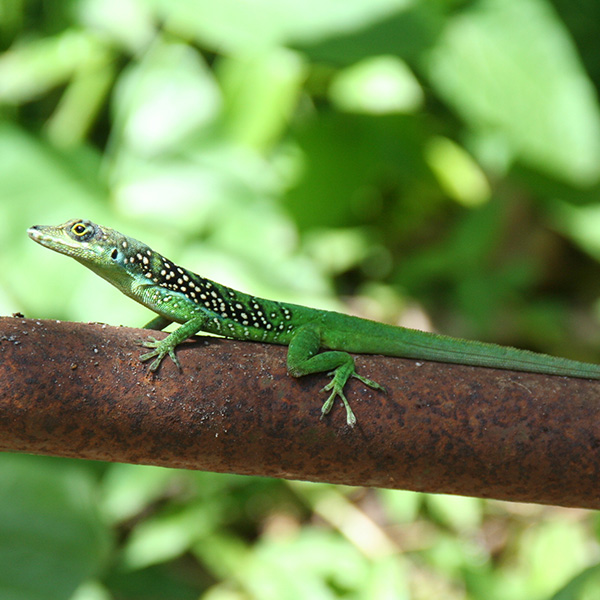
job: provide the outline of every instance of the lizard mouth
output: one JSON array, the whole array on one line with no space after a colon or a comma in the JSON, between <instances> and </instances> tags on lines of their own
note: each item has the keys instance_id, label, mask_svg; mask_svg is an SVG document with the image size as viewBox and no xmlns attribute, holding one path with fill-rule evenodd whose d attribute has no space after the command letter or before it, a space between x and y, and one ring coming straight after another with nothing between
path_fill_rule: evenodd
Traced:
<instances>
[{"instance_id":1,"label":"lizard mouth","mask_svg":"<svg viewBox=\"0 0 600 600\"><path fill-rule=\"evenodd\" d=\"M79 246L75 244L72 244L63 239L58 240L55 236L45 233L36 226L28 228L27 233L32 240L46 247L49 247L56 250L64 247L76 250Z\"/></svg>"},{"instance_id":2,"label":"lizard mouth","mask_svg":"<svg viewBox=\"0 0 600 600\"><path fill-rule=\"evenodd\" d=\"M30 238L31 238L36 241L46 241L49 237L45 235L35 226L28 228L27 232Z\"/></svg>"}]
</instances>

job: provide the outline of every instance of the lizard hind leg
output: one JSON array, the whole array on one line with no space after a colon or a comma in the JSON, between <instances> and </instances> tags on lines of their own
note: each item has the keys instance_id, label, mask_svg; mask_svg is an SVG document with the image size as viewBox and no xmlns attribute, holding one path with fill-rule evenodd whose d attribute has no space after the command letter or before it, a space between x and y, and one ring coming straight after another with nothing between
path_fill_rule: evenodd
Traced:
<instances>
[{"instance_id":1,"label":"lizard hind leg","mask_svg":"<svg viewBox=\"0 0 600 600\"><path fill-rule=\"evenodd\" d=\"M337 396L341 399L346 409L347 424L352 427L356 424L356 418L344 393L344 387L351 377L357 378L366 385L375 389L384 390L381 385L356 373L354 360L349 353L338 351L326 351L318 354L320 346L320 338L318 326L306 326L299 329L291 341L289 346L287 363L289 374L295 377L316 373L327 372L333 379L320 391L332 391L320 410L322 417L330 412Z\"/></svg>"}]
</instances>

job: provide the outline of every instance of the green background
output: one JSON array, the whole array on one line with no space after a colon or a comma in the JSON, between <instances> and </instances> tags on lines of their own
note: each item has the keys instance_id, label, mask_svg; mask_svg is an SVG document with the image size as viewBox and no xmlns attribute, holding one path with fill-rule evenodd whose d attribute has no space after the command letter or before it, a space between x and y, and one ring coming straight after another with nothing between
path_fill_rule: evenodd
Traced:
<instances>
[{"instance_id":1,"label":"green background","mask_svg":"<svg viewBox=\"0 0 600 600\"><path fill-rule=\"evenodd\" d=\"M75 262L40 248L26 237L26 227L83 217L117 228L200 274L257 295L345 311L378 320L599 362L600 259L600 4L593 0L67 0L0 0L0 314L139 325L151 315ZM600 522L594 512L451 497L4 454L0 458L0 597L9 600L368 599L589 600L600 597Z\"/></svg>"}]
</instances>

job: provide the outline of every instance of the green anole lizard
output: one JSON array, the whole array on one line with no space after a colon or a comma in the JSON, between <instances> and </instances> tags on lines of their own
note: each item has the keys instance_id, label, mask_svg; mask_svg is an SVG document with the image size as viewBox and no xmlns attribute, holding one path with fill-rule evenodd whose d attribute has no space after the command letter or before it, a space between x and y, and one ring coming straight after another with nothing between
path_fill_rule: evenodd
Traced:
<instances>
[{"instance_id":1,"label":"green anole lizard","mask_svg":"<svg viewBox=\"0 0 600 600\"><path fill-rule=\"evenodd\" d=\"M383 390L382 386L356 373L354 360L348 352L373 354L583 378L600 379L600 365L576 361L493 344L466 340L384 324L339 313L259 298L229 288L184 269L133 238L86 220L71 220L59 226L33 226L27 231L30 237L43 246L72 257L108 281L123 293L155 312L158 316L147 324L146 328L159 330L174 322L182 325L161 341L151 337L141 345L152 350L140 356L141 361L153 360L149 370L156 371L164 357L169 355L177 367L181 368L175 353L177 345L200 331L235 339L288 345L287 366L289 374L295 377L324 372L333 377L323 390L332 392L322 406L322 415L329 413L337 396L344 402L348 425L354 426L356 418L344 394L344 386L352 376L371 388Z\"/></svg>"}]
</instances>

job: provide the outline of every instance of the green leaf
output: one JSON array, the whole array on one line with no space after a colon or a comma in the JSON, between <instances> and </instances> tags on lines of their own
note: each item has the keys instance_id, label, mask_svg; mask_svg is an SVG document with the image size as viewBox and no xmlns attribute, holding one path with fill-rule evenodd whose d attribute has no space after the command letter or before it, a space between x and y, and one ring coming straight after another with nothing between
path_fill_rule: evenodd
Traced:
<instances>
[{"instance_id":1,"label":"green leaf","mask_svg":"<svg viewBox=\"0 0 600 600\"><path fill-rule=\"evenodd\" d=\"M106 49L97 37L87 32L80 32L72 30L66 30L58 35L24 43L14 47L0 56L0 102L18 103L35 98L52 88L67 81L78 70L106 60Z\"/></svg>"},{"instance_id":2,"label":"green leaf","mask_svg":"<svg viewBox=\"0 0 600 600\"><path fill-rule=\"evenodd\" d=\"M436 520L457 531L476 529L482 521L483 501L477 498L463 496L438 494L429 494L424 497L428 510Z\"/></svg>"},{"instance_id":3,"label":"green leaf","mask_svg":"<svg viewBox=\"0 0 600 600\"><path fill-rule=\"evenodd\" d=\"M576 185L589 185L600 178L600 116L594 88L587 76L567 31L547 2L540 0L481 0L448 22L445 33L429 56L428 69L432 84L479 136L494 136L498 144L507 143L514 157Z\"/></svg>"},{"instance_id":4,"label":"green leaf","mask_svg":"<svg viewBox=\"0 0 600 600\"><path fill-rule=\"evenodd\" d=\"M330 90L330 95L333 101L343 110L377 114L415 112L421 105L423 101L423 92L418 82L406 64L395 56L384 55L364 60L342 71L334 78Z\"/></svg>"},{"instance_id":5,"label":"green leaf","mask_svg":"<svg viewBox=\"0 0 600 600\"><path fill-rule=\"evenodd\" d=\"M212 74L198 52L190 46L178 43L169 43L159 39L142 56L141 60L124 72L119 81L115 95L116 131L127 149L145 157L151 157L168 149L178 148L186 137L203 130L215 120L221 109L221 96Z\"/></svg>"},{"instance_id":6,"label":"green leaf","mask_svg":"<svg viewBox=\"0 0 600 600\"><path fill-rule=\"evenodd\" d=\"M110 543L109 532L100 518L94 498L94 484L85 469L65 461L21 455L3 454L0 459L0 597L12 600L67 600L78 586L86 579L99 572L108 554Z\"/></svg>"},{"instance_id":7,"label":"green leaf","mask_svg":"<svg viewBox=\"0 0 600 600\"><path fill-rule=\"evenodd\" d=\"M330 31L330 35L317 40L302 40L297 44L312 61L331 63L342 66L348 66L366 58L384 55L392 55L406 59L421 61L422 53L433 44L442 29L444 23L441 3L433 2L414 1L405 3L391 13L378 15L377 19L364 20L361 27Z\"/></svg>"},{"instance_id":8,"label":"green leaf","mask_svg":"<svg viewBox=\"0 0 600 600\"><path fill-rule=\"evenodd\" d=\"M246 54L258 51L267 47L293 41L317 41L339 33L357 30L411 4L411 0L307 0L254 0L250 2L243 0L180 0L176 3L166 0L156 0L161 15L168 18L168 28L183 34L192 35L214 50Z\"/></svg>"},{"instance_id":9,"label":"green leaf","mask_svg":"<svg viewBox=\"0 0 600 600\"><path fill-rule=\"evenodd\" d=\"M219 64L217 71L223 87L225 105L224 118L228 134L236 141L259 149L268 148L281 137L296 108L305 74L303 60L299 54L283 49L278 48L257 56L223 59Z\"/></svg>"},{"instance_id":10,"label":"green leaf","mask_svg":"<svg viewBox=\"0 0 600 600\"><path fill-rule=\"evenodd\" d=\"M600 587L600 565L596 564L584 570L571 580L560 590L549 600L593 600L598 594Z\"/></svg>"}]
</instances>

